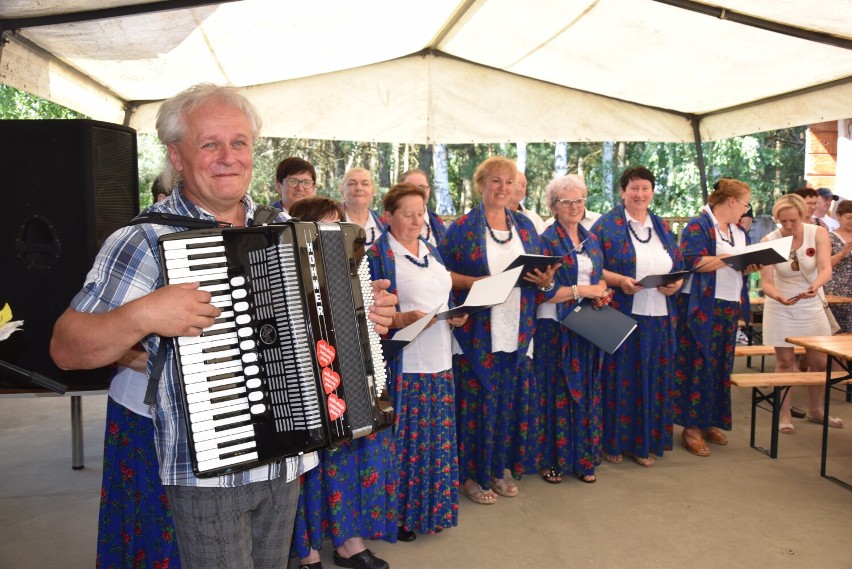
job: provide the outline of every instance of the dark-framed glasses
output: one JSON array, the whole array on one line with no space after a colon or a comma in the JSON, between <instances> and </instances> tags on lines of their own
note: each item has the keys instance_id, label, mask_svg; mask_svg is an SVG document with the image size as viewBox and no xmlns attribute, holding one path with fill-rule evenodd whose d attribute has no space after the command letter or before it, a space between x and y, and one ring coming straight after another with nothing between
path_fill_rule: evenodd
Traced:
<instances>
[{"instance_id":1,"label":"dark-framed glasses","mask_svg":"<svg viewBox=\"0 0 852 569\"><path fill-rule=\"evenodd\" d=\"M740 199L735 197L734 199L740 203L748 209L749 209L752 207L750 203L751 202L746 202Z\"/></svg>"},{"instance_id":2,"label":"dark-framed glasses","mask_svg":"<svg viewBox=\"0 0 852 569\"><path fill-rule=\"evenodd\" d=\"M561 207L567 208L574 207L583 207L587 200L584 198L580 198L576 199L561 199L557 200L557 204Z\"/></svg>"},{"instance_id":3,"label":"dark-framed glasses","mask_svg":"<svg viewBox=\"0 0 852 569\"><path fill-rule=\"evenodd\" d=\"M296 178L289 177L284 179L287 185L294 188L300 185L305 189L310 189L314 187L316 183L312 179L308 179L300 180Z\"/></svg>"},{"instance_id":4,"label":"dark-framed glasses","mask_svg":"<svg viewBox=\"0 0 852 569\"><path fill-rule=\"evenodd\" d=\"M791 269L794 271L799 271L800 269L799 261L795 250L793 250L792 249L790 258L791 262Z\"/></svg>"}]
</instances>

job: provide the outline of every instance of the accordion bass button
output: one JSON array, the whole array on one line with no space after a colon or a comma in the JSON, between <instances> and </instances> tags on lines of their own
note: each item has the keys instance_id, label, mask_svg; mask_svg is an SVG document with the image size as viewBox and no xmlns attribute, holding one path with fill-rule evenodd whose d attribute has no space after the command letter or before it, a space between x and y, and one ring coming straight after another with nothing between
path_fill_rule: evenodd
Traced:
<instances>
[{"instance_id":1,"label":"accordion bass button","mask_svg":"<svg viewBox=\"0 0 852 569\"><path fill-rule=\"evenodd\" d=\"M239 288L241 289L234 289L231 294L233 299L243 299L247 297L247 293L246 289Z\"/></svg>"},{"instance_id":2,"label":"accordion bass button","mask_svg":"<svg viewBox=\"0 0 852 569\"><path fill-rule=\"evenodd\" d=\"M266 410L266 406L262 404L256 404L251 406L249 410L251 414L258 415L264 413Z\"/></svg>"},{"instance_id":3,"label":"accordion bass button","mask_svg":"<svg viewBox=\"0 0 852 569\"><path fill-rule=\"evenodd\" d=\"M250 389L256 389L260 388L262 383L260 379L258 378L251 378L246 381L246 387Z\"/></svg>"},{"instance_id":4,"label":"accordion bass button","mask_svg":"<svg viewBox=\"0 0 852 569\"><path fill-rule=\"evenodd\" d=\"M259 373L259 366L255 365L251 365L246 367L245 366L244 373L246 376L251 376L258 375Z\"/></svg>"},{"instance_id":5,"label":"accordion bass button","mask_svg":"<svg viewBox=\"0 0 852 569\"><path fill-rule=\"evenodd\" d=\"M235 321L237 325L239 325L243 326L249 324L251 321L251 316L248 314L239 314L241 315L237 315Z\"/></svg>"},{"instance_id":6,"label":"accordion bass button","mask_svg":"<svg viewBox=\"0 0 852 569\"><path fill-rule=\"evenodd\" d=\"M238 329L237 333L240 338L248 338L252 336L253 332L252 328L247 327L243 327L243 328Z\"/></svg>"},{"instance_id":7,"label":"accordion bass button","mask_svg":"<svg viewBox=\"0 0 852 569\"><path fill-rule=\"evenodd\" d=\"M240 342L239 346L242 351L249 351L254 349L255 347L255 342L252 340L245 340L241 342Z\"/></svg>"},{"instance_id":8,"label":"accordion bass button","mask_svg":"<svg viewBox=\"0 0 852 569\"><path fill-rule=\"evenodd\" d=\"M263 398L263 393L259 391L253 391L248 393L248 397L249 401L255 402L256 401L261 401Z\"/></svg>"},{"instance_id":9,"label":"accordion bass button","mask_svg":"<svg viewBox=\"0 0 852 569\"><path fill-rule=\"evenodd\" d=\"M241 302L234 303L233 307L234 311L239 312L245 312L249 309L249 305L248 302L244 301L239 301Z\"/></svg>"},{"instance_id":10,"label":"accordion bass button","mask_svg":"<svg viewBox=\"0 0 852 569\"><path fill-rule=\"evenodd\" d=\"M236 276L231 278L230 283L232 287L240 287L244 286L246 281L244 276Z\"/></svg>"}]
</instances>

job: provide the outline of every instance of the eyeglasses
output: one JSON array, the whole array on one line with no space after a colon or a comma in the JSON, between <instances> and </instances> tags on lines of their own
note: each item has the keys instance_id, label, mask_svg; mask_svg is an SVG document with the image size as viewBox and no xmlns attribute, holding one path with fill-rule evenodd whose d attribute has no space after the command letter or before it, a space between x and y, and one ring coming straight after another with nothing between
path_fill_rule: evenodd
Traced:
<instances>
[{"instance_id":1,"label":"eyeglasses","mask_svg":"<svg viewBox=\"0 0 852 569\"><path fill-rule=\"evenodd\" d=\"M305 189L309 189L313 188L316 184L312 179L307 179L301 180L294 178L289 177L282 180L290 187L294 188L300 185Z\"/></svg>"},{"instance_id":2,"label":"eyeglasses","mask_svg":"<svg viewBox=\"0 0 852 569\"><path fill-rule=\"evenodd\" d=\"M795 250L792 250L790 260L791 258L791 269L794 271L798 271L800 270L799 261Z\"/></svg>"},{"instance_id":3,"label":"eyeglasses","mask_svg":"<svg viewBox=\"0 0 852 569\"><path fill-rule=\"evenodd\" d=\"M580 207L584 206L587 200L584 198L579 198L577 199L562 199L555 201L558 205L565 208L569 208L573 206Z\"/></svg>"},{"instance_id":4,"label":"eyeglasses","mask_svg":"<svg viewBox=\"0 0 852 569\"><path fill-rule=\"evenodd\" d=\"M750 203L751 202L745 202L740 199L735 197L734 199L746 207L750 209L752 207Z\"/></svg>"}]
</instances>

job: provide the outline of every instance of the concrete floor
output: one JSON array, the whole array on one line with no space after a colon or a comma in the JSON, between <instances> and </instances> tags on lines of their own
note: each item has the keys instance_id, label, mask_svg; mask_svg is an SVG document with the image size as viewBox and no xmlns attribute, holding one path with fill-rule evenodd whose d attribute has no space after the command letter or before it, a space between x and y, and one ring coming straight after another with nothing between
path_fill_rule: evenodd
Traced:
<instances>
[{"instance_id":1,"label":"concrete floor","mask_svg":"<svg viewBox=\"0 0 852 569\"><path fill-rule=\"evenodd\" d=\"M537 474L523 478L519 497L483 507L461 497L459 526L435 536L421 536L413 543L370 542L369 547L396 569L416 569L433 567L484 568L755 568L849 569L852 565L852 492L819 476L821 426L795 419L796 435L781 435L779 459L773 460L749 447L749 392L733 389L734 426L728 447L713 446L710 458L698 458L681 449L676 426L676 449L647 470L627 460L621 465L602 464L596 485L584 484L572 478L559 485L547 485ZM69 399L56 397L0 399L0 529L0 568L39 568L88 569L94 566L106 396L84 397L85 470L71 470ZM837 394L833 401L833 414L846 418L849 427L830 431L829 473L852 482L852 407ZM768 445L768 412L758 411L758 441ZM334 567L330 545L323 549L322 558L326 568ZM804 401L804 394L797 394L795 400Z\"/></svg>"}]
</instances>

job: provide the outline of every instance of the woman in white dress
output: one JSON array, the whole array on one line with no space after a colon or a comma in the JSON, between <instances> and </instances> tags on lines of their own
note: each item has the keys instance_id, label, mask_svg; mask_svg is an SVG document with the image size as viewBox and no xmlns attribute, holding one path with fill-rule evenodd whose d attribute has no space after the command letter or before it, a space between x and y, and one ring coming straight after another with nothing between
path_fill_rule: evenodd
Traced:
<instances>
[{"instance_id":1,"label":"woman in white dress","mask_svg":"<svg viewBox=\"0 0 852 569\"><path fill-rule=\"evenodd\" d=\"M780 197L773 207L773 217L780 227L765 237L763 241L793 236L790 258L785 262L763 267L761 271L762 287L766 298L763 320L763 344L775 347L776 359L775 372L796 372L794 346L784 341L787 336L831 336L831 330L824 308L821 289L832 277L830 239L825 228L806 223L808 209L804 200L795 193ZM823 386L809 386L808 391L809 399L808 420L823 423ZM791 397L784 397L778 429L783 433L791 434L795 431L791 419ZM826 355L819 352L807 349L806 357L811 371L824 371L826 367ZM829 426L843 427L842 419L829 417Z\"/></svg>"}]
</instances>

